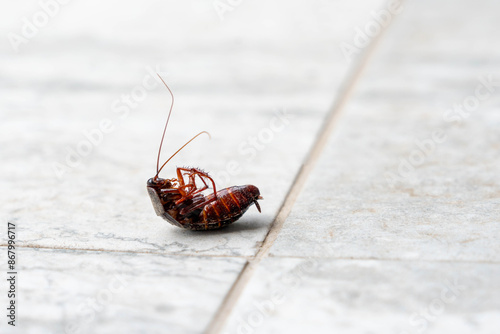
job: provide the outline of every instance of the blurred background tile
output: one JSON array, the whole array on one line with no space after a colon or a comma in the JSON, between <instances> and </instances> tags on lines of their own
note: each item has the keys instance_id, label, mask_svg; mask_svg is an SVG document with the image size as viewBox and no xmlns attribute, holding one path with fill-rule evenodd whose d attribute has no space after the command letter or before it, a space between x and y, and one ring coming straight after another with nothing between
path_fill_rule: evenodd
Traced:
<instances>
[{"instance_id":1,"label":"blurred background tile","mask_svg":"<svg viewBox=\"0 0 500 334\"><path fill-rule=\"evenodd\" d=\"M431 2L405 3L403 12L394 22L374 56L352 99L348 103L332 137L271 251L272 256L317 256L339 258L356 258L500 261L500 253L500 178L499 85L500 75L497 64L500 48L490 41L495 39L494 27L500 25L493 15L497 2L485 2L481 8L472 3L455 6L455 2L446 1L439 4L440 11L428 10ZM465 17L470 20L457 20L457 10ZM454 105L464 105L462 114ZM492 78L494 86L484 85Z\"/></svg>"},{"instance_id":2,"label":"blurred background tile","mask_svg":"<svg viewBox=\"0 0 500 334\"><path fill-rule=\"evenodd\" d=\"M426 262L412 261L350 260L275 258L268 258L262 261L253 279L242 295L240 301L223 333L276 333L286 328L287 333L303 333L309 331L316 333L442 333L446 332L467 333L494 333L500 324L498 314L500 295L500 284L497 278L500 273L500 265L483 263Z\"/></svg>"},{"instance_id":3,"label":"blurred background tile","mask_svg":"<svg viewBox=\"0 0 500 334\"><path fill-rule=\"evenodd\" d=\"M5 121L0 124L1 188L2 214L9 220L17 222L22 245L87 249L249 256L253 255L266 234L314 139L325 115L350 66L337 45L352 38L355 25L365 22L382 1L329 2L325 1L264 1L243 3L220 17L212 2L192 1L150 1L139 2L72 2L60 7L59 12L31 39L15 53L6 38L0 46L0 85L3 97L1 110ZM155 216L145 185L156 169L156 155L170 103L168 91L154 78L157 70L173 88L176 100L164 147L162 161L199 131L208 130L213 139L200 138L175 158L162 172L163 177L175 176L175 166L197 166L211 173L220 188L235 185L253 184L259 187L264 198L261 215L254 207L236 224L218 232L201 234L177 229ZM41 5L34 2L12 4L9 12L2 12L0 21L8 32L20 34L23 26L22 17L37 17Z\"/></svg>"},{"instance_id":4,"label":"blurred background tile","mask_svg":"<svg viewBox=\"0 0 500 334\"><path fill-rule=\"evenodd\" d=\"M68 2L30 1L11 3L0 14L0 25L5 37L0 42L0 181L1 221L17 225L19 322L26 333L91 333L138 332L202 333L230 296L235 296L234 286L255 256L315 140L332 103L340 99L361 55L388 25L351 99L346 102L329 142L271 250L245 286L234 310L216 321L228 321L223 333L313 332L380 333L493 333L498 326L499 215L499 169L498 62L500 50L496 41L498 3L492 0L477 3L462 1L407 1L398 9L395 1L260 0L249 2L223 1ZM254 183L264 196L261 215L252 207L240 221L223 230L200 234L181 230L156 217L145 189L146 180L155 174L158 144L170 104L169 93L154 76L158 71L174 90L176 101L161 161L201 130L209 131L213 139L200 138L183 151L161 172L164 177L174 176L175 166L198 166L211 173L219 188ZM95 298L107 298L115 286L119 290L94 313L84 304ZM455 300L442 289L457 291Z\"/></svg>"}]
</instances>

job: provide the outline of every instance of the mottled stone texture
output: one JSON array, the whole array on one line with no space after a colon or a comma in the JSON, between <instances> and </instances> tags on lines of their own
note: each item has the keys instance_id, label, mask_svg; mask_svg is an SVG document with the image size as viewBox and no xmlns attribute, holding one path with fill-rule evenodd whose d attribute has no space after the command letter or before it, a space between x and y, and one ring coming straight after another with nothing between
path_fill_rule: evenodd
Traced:
<instances>
[{"instance_id":1,"label":"mottled stone texture","mask_svg":"<svg viewBox=\"0 0 500 334\"><path fill-rule=\"evenodd\" d=\"M382 1L317 1L245 1L220 17L212 1L149 1L69 2L59 6L55 1L11 3L0 12L0 24L4 38L0 42L0 111L0 180L1 224L11 221L17 225L19 276L19 325L17 333L76 333L81 323L82 333L200 333L209 323L240 272L247 256L253 256L259 248L321 126L322 122L350 67L337 45L352 38L354 24L363 24ZM196 233L175 228L156 216L146 191L146 182L156 171L156 154L171 96L154 77L158 71L174 91L176 102L165 143L162 161L200 130L210 131L213 139L199 138L162 170L162 177L174 177L175 166L195 166L212 173L220 187L255 183L264 195L261 215L253 206L238 223L218 232ZM121 293L113 294L110 302L91 313L81 304L106 290L117 274L125 276L129 285ZM8 37L30 30L31 36L15 53ZM1 305L6 305L5 280L0 285ZM36 18L43 26L31 31L28 22ZM55 15L43 24L44 8ZM2 320L0 333L10 330Z\"/></svg>"},{"instance_id":2,"label":"mottled stone texture","mask_svg":"<svg viewBox=\"0 0 500 334\"><path fill-rule=\"evenodd\" d=\"M237 301L218 321L227 321L222 333L496 333L500 327L500 227L500 94L498 1L407 1L397 10L391 1L262 0L252 1L112 1L100 2L12 2L0 12L0 25L5 36L0 42L0 203L0 224L17 224L18 327L10 328L1 314L0 333L203 333L225 301ZM253 183L260 188L262 215L253 206L238 222L223 230L206 233L177 229L156 216L146 190L146 180L155 174L157 149L171 97L154 75L158 71L174 91L176 100L161 162L202 129L210 132L213 138L200 137L171 161L159 176L173 177L177 166L195 166L210 172L220 188ZM362 64L366 67L342 109L327 143L283 226L261 263L245 264L257 254L296 177L313 146L333 102L344 99L342 87ZM8 39L25 31L31 34L15 53ZM53 13L46 24L30 30L30 21L43 19L43 10ZM6 279L0 282L0 307L7 308ZM360 56L377 39L377 47L360 65ZM1 233L0 248L6 273L6 240ZM231 290L235 282L244 282L241 290ZM388 28L379 36L379 24Z\"/></svg>"},{"instance_id":3,"label":"mottled stone texture","mask_svg":"<svg viewBox=\"0 0 500 334\"><path fill-rule=\"evenodd\" d=\"M270 252L271 258L264 260L242 297L227 327L227 334L252 327L254 333L273 333L286 326L289 334L311 331L317 333L495 333L500 327L499 278L500 230L500 122L499 113L500 73L497 65L500 49L492 42L500 26L495 16L499 4L493 1L481 3L420 1L405 3L404 10L383 37L352 98L347 104L332 136Z\"/></svg>"}]
</instances>

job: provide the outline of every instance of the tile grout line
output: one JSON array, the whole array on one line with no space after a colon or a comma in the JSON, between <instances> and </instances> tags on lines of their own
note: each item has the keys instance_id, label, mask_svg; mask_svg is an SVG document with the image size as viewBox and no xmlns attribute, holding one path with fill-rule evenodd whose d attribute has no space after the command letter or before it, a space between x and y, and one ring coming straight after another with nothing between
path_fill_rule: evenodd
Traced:
<instances>
[{"instance_id":1,"label":"tile grout line","mask_svg":"<svg viewBox=\"0 0 500 334\"><path fill-rule=\"evenodd\" d=\"M337 261L349 260L358 261L376 261L393 262L446 263L491 264L500 264L500 261L496 260L461 259L413 259L399 258L355 257L310 256L284 255L272 255L268 258L283 259L294 259L298 260L311 259ZM17 245L17 248L22 249L66 251L105 253L117 253L145 255L155 255L175 257L177 256L182 257L211 258L247 259L246 266L250 260L254 260L254 257L239 255L227 255L205 254L192 254L170 253L165 253L150 251L139 251L103 249L78 248L60 247L54 247L30 245L25 245L21 246ZM9 246L7 244L0 244L0 248Z\"/></svg>"},{"instance_id":2,"label":"tile grout line","mask_svg":"<svg viewBox=\"0 0 500 334\"><path fill-rule=\"evenodd\" d=\"M45 250L66 251L96 252L107 253L115 253L138 254L145 254L158 255L173 256L211 258L226 258L245 259L249 260L250 256L240 255L228 255L206 254L200 254L188 253L184 254L180 253L165 253L153 251L146 251L120 250L114 249L92 248L82 248L72 247L52 246L27 245L16 245L16 248L23 249L41 249ZM0 247L8 247L8 244L0 244Z\"/></svg>"},{"instance_id":3,"label":"tile grout line","mask_svg":"<svg viewBox=\"0 0 500 334\"><path fill-rule=\"evenodd\" d=\"M324 149L341 113L341 111L351 95L378 43L391 25L390 23L386 27L382 28L380 34L374 38L361 54L360 58L348 73L344 82L339 91L339 98L335 101L327 115L316 139L311 149L299 171L286 197L259 250L253 258L249 258L219 307L204 333L207 334L219 334L223 329L232 311L235 307L246 286L250 280L259 264L269 253L272 246L277 238L301 191L305 184L308 177L315 165Z\"/></svg>"},{"instance_id":4,"label":"tile grout line","mask_svg":"<svg viewBox=\"0 0 500 334\"><path fill-rule=\"evenodd\" d=\"M308 260L315 259L313 260L344 261L368 261L391 262L418 263L442 263L475 264L489 264L496 265L500 264L500 260L492 260L470 259L419 259L397 258L389 258L361 257L329 257L307 256L288 256L284 255L276 256L273 255L268 257L271 259L283 259L304 260Z\"/></svg>"}]
</instances>

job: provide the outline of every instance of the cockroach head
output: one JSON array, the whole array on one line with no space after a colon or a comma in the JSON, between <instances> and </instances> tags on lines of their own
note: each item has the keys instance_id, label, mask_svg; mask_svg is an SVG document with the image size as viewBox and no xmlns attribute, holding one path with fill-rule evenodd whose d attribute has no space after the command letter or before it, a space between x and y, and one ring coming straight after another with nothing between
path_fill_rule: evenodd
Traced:
<instances>
[{"instance_id":1,"label":"cockroach head","mask_svg":"<svg viewBox=\"0 0 500 334\"><path fill-rule=\"evenodd\" d=\"M147 187L149 187L159 189L171 188L173 187L172 180L168 179L164 179L157 177L152 177L154 178L150 178L147 182Z\"/></svg>"}]
</instances>

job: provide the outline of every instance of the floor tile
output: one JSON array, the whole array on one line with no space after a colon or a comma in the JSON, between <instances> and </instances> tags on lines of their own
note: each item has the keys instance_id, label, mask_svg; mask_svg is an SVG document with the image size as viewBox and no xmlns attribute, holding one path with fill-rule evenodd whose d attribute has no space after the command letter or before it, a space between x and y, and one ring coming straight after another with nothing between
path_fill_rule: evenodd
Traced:
<instances>
[{"instance_id":1,"label":"floor tile","mask_svg":"<svg viewBox=\"0 0 500 334\"><path fill-rule=\"evenodd\" d=\"M495 61L500 52L498 45L490 43L499 20L492 18L496 2L486 2L483 7L463 3L455 9L471 20L459 20L456 12L447 10L454 2L441 2L439 11L429 2L408 3L383 40L337 126L336 130L290 214L271 252L278 256L316 256L338 258L359 258L500 261L500 211L500 157L498 128L500 121L497 110L500 103L497 87L484 86L483 81L492 79L496 83L500 76ZM460 116L453 110L455 104L473 103L477 100L478 104L468 115ZM478 90L482 100L474 97Z\"/></svg>"},{"instance_id":2,"label":"floor tile","mask_svg":"<svg viewBox=\"0 0 500 334\"><path fill-rule=\"evenodd\" d=\"M321 125L328 108L351 66L338 47L340 43L353 39L356 25L363 24L383 1L322 2L316 7L305 1L283 1L244 3L221 21L211 2L188 1L181 4L161 1L99 3L99 13L91 3L69 3L53 21L14 56L8 44L0 47L5 59L0 65L3 78L0 82L7 97L1 104L8 122L0 124L0 141L3 178L0 186L10 191L0 193L5 220L16 221L22 234L21 243L31 246L169 253L249 256L254 254L273 220ZM183 151L161 174L165 177L174 176L176 166L196 166L210 172L216 179L219 187L253 184L259 187L264 198L261 215L254 207L236 224L222 231L202 234L177 229L156 217L145 188L146 182L156 172L156 154L170 102L169 93L153 78L155 70L161 72L175 93L176 101L163 152L162 161L199 131L206 130L212 134L212 141L202 137ZM3 22L13 32L18 28L19 21L7 16ZM121 15L110 21L109 13L119 7ZM141 88L144 80L151 89Z\"/></svg>"},{"instance_id":3,"label":"floor tile","mask_svg":"<svg viewBox=\"0 0 500 334\"><path fill-rule=\"evenodd\" d=\"M286 328L287 333L302 333L306 332L323 333L392 333L396 334L411 333L494 333L500 324L500 284L496 278L500 275L500 264L361 260L349 260L269 258L262 262L249 286L245 290L223 333L277 333Z\"/></svg>"},{"instance_id":4,"label":"floor tile","mask_svg":"<svg viewBox=\"0 0 500 334\"><path fill-rule=\"evenodd\" d=\"M232 283L238 275L245 261L243 259L181 256L174 257L162 255L113 252L96 252L57 250L49 250L17 248L18 268L16 302L18 306L16 327L7 333L53 333L161 333L201 333L213 316ZM7 304L7 295L2 293L2 306ZM7 283L2 279L2 292ZM2 334L6 327L2 322ZM6 248L1 248L3 254Z\"/></svg>"}]
</instances>

